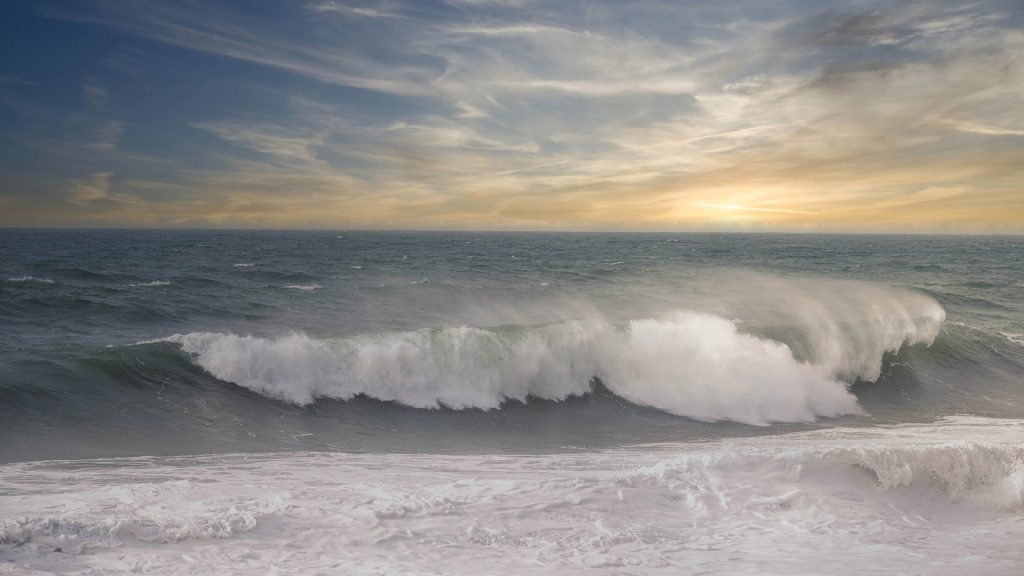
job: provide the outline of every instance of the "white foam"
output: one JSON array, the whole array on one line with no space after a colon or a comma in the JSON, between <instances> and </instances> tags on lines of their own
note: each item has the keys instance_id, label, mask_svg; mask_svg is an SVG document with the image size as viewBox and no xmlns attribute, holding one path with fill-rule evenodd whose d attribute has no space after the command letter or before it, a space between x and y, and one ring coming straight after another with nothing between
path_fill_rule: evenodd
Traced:
<instances>
[{"instance_id":1,"label":"white foam","mask_svg":"<svg viewBox=\"0 0 1024 576\"><path fill-rule=\"evenodd\" d=\"M536 455L298 454L226 455L15 464L0 467L0 551L10 572L198 574L311 573L531 574L658 573L996 574L1017 574L1024 563L1024 481L1024 421L965 418L925 425L827 430L708 443L650 446L581 453Z\"/></svg>"},{"instance_id":2,"label":"white foam","mask_svg":"<svg viewBox=\"0 0 1024 576\"><path fill-rule=\"evenodd\" d=\"M667 320L645 320L632 322L626 337L610 344L600 356L599 375L611 390L633 402L658 408L677 414L704 420L730 420L754 424L811 421L820 416L835 416L859 412L856 400L843 382L815 367L795 360L789 348L781 343L741 333L733 322L712 315L683 313Z\"/></svg>"},{"instance_id":3,"label":"white foam","mask_svg":"<svg viewBox=\"0 0 1024 576\"><path fill-rule=\"evenodd\" d=\"M290 289L304 291L309 291L318 290L322 288L321 284L312 283L308 284L300 284L286 285L285 288Z\"/></svg>"},{"instance_id":4,"label":"white foam","mask_svg":"<svg viewBox=\"0 0 1024 576\"><path fill-rule=\"evenodd\" d=\"M1024 347L1024 334L1006 333L1000 332L1008 341L1014 344Z\"/></svg>"},{"instance_id":5,"label":"white foam","mask_svg":"<svg viewBox=\"0 0 1024 576\"><path fill-rule=\"evenodd\" d=\"M53 284L55 281L47 278L37 277L29 275L24 275L20 276L7 278L7 282L21 282L32 283Z\"/></svg>"},{"instance_id":6,"label":"white foam","mask_svg":"<svg viewBox=\"0 0 1024 576\"><path fill-rule=\"evenodd\" d=\"M162 281L159 280L155 281L140 283L134 283L128 285L134 287L151 287L166 286L170 285L170 281Z\"/></svg>"},{"instance_id":7,"label":"white foam","mask_svg":"<svg viewBox=\"0 0 1024 576\"><path fill-rule=\"evenodd\" d=\"M237 263L233 264L233 267L252 267L256 264L252 263Z\"/></svg>"},{"instance_id":8,"label":"white foam","mask_svg":"<svg viewBox=\"0 0 1024 576\"><path fill-rule=\"evenodd\" d=\"M281 510L284 504L280 495L245 497L219 493L202 484L206 481L168 480L152 482L142 479L140 483L89 484L84 482L74 482L69 492L51 496L47 505L37 512L25 511L18 515L9 515L0 521L0 543L22 545L27 543L60 549L67 553L80 553L89 549L117 547L129 538L144 542L168 542L229 537L238 532L251 531L256 525L258 517Z\"/></svg>"}]
</instances>

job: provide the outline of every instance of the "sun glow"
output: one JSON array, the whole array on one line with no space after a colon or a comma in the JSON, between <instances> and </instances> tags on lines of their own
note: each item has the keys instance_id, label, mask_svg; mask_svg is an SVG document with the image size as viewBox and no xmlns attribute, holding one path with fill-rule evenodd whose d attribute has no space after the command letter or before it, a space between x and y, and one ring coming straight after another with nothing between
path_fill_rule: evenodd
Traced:
<instances>
[{"instance_id":1,"label":"sun glow","mask_svg":"<svg viewBox=\"0 0 1024 576\"><path fill-rule=\"evenodd\" d=\"M690 204L696 206L719 209L732 212L741 211L788 214L803 215L813 215L818 212L779 208L771 208L747 206L736 204L708 203L704 202L691 202Z\"/></svg>"}]
</instances>

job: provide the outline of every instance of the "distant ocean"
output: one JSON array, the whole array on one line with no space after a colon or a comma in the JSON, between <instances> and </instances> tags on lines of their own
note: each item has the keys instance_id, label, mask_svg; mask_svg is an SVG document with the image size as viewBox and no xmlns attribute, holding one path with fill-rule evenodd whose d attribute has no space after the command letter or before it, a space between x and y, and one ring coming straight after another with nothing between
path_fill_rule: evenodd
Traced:
<instances>
[{"instance_id":1,"label":"distant ocean","mask_svg":"<svg viewBox=\"0 0 1024 576\"><path fill-rule=\"evenodd\" d=\"M0 573L284 573L411 574L738 573L1024 574L1024 237L707 234L0 230Z\"/></svg>"}]
</instances>

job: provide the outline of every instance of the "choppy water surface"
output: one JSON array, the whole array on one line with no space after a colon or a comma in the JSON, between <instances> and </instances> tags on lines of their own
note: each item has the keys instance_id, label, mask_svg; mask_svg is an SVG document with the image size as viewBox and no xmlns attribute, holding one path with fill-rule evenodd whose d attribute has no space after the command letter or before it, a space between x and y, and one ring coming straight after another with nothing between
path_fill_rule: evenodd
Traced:
<instances>
[{"instance_id":1,"label":"choppy water surface","mask_svg":"<svg viewBox=\"0 0 1024 576\"><path fill-rule=\"evenodd\" d=\"M994 545L992 573L1013 573L1021 559L1008 539L1019 533L1024 484L1019 431L1024 415L1024 251L1017 237L329 232L25 231L0 230L0 463L9 489L1 496L0 544L26 569L83 570L83 556L132 542L177 542L137 565L159 573L168 554L203 555L181 543L247 535L272 541L291 523L323 527L334 520L314 515L326 493L349 503L333 512L369 521L344 566L356 571L399 569L373 549L423 554L434 539L468 550L466 559L496 561L495 569L619 567L725 569L728 553L708 554L705 564L668 551L774 549L797 529L808 547L826 534L861 534L864 547L888 535L912 540L934 528L950 541ZM908 541L874 550L880 559L909 553L908 572L941 572L942 564ZM308 483L331 484L322 467L341 483L369 482L359 470L380 469L380 494L313 492ZM549 503L514 522L505 517L518 498ZM243 491L252 468L266 471L267 490ZM412 501L401 500L413 475L425 483ZM50 492L71 482L77 505ZM531 551L513 561L500 553L504 545ZM636 503L637 518L615 511L622 501ZM454 533L430 519L455 516ZM683 524L695 529L690 540L676 542ZM172 492L184 507L160 508ZM94 570L131 570L102 562ZM72 463L13 463L72 458ZM915 489L944 502L933 507ZM211 570L221 557L198 562Z\"/></svg>"},{"instance_id":2,"label":"choppy water surface","mask_svg":"<svg viewBox=\"0 0 1024 576\"><path fill-rule=\"evenodd\" d=\"M4 431L3 459L289 450L515 452L770 433L794 426L924 421L952 415L1024 417L1024 266L1019 238L1001 237L303 232L0 231L0 398Z\"/></svg>"}]
</instances>

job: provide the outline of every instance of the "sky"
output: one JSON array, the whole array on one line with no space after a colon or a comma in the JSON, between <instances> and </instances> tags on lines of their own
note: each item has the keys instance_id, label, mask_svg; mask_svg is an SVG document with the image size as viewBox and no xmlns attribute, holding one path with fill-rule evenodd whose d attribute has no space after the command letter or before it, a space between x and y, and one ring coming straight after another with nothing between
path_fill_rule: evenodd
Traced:
<instances>
[{"instance_id":1,"label":"sky","mask_svg":"<svg viewBox=\"0 0 1024 576\"><path fill-rule=\"evenodd\" d=\"M1024 1L895 2L755 1L309 0L305 1L7 0L0 8L0 226L246 228L1024 233Z\"/></svg>"}]
</instances>

